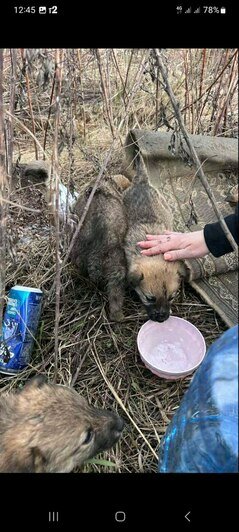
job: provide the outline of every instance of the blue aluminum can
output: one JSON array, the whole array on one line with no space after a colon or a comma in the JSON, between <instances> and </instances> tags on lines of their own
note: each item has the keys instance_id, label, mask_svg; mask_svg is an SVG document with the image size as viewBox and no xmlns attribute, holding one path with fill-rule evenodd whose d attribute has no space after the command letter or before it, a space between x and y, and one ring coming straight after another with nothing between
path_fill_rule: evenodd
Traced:
<instances>
[{"instance_id":1,"label":"blue aluminum can","mask_svg":"<svg viewBox=\"0 0 239 532\"><path fill-rule=\"evenodd\" d=\"M0 339L0 372L13 375L18 373L24 369L30 361L31 354L38 325L41 311L41 305L43 293L40 289L17 285L10 289L7 305L4 315L3 321L2 336Z\"/></svg>"}]
</instances>

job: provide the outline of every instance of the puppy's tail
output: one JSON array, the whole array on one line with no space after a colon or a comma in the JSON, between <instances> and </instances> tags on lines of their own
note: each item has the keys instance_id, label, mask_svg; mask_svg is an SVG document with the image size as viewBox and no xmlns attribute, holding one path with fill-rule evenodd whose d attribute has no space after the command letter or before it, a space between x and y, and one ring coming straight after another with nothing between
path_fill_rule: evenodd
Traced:
<instances>
[{"instance_id":1,"label":"puppy's tail","mask_svg":"<svg viewBox=\"0 0 239 532\"><path fill-rule=\"evenodd\" d=\"M133 178L132 182L136 184L143 183L147 184L149 183L149 179L145 164L142 156L139 151L138 152L135 159L135 170L136 172Z\"/></svg>"}]
</instances>

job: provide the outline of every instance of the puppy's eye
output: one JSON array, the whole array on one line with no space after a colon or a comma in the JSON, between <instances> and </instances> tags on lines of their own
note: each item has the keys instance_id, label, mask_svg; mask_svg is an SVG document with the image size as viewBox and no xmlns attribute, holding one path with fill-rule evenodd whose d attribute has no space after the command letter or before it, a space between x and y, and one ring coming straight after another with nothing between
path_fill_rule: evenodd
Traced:
<instances>
[{"instance_id":1,"label":"puppy's eye","mask_svg":"<svg viewBox=\"0 0 239 532\"><path fill-rule=\"evenodd\" d=\"M83 440L82 445L84 445L89 444L93 437L94 433L92 429L91 428L86 431L86 435L84 441Z\"/></svg>"},{"instance_id":2,"label":"puppy's eye","mask_svg":"<svg viewBox=\"0 0 239 532\"><path fill-rule=\"evenodd\" d=\"M149 296L145 295L146 299L149 303L155 303L156 301L156 297L154 296Z\"/></svg>"}]
</instances>

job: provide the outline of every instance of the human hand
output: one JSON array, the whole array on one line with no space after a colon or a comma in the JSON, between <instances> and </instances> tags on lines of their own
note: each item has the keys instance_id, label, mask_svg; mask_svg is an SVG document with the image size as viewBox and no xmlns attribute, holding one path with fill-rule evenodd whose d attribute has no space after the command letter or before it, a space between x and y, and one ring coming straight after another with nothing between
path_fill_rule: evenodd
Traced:
<instances>
[{"instance_id":1,"label":"human hand","mask_svg":"<svg viewBox=\"0 0 239 532\"><path fill-rule=\"evenodd\" d=\"M157 235L146 235L147 240L136 243L143 249L140 254L148 256L160 254L164 254L164 260L173 261L177 260L203 257L209 253L204 237L204 230L199 231L184 233L168 231L164 231L164 233Z\"/></svg>"}]
</instances>

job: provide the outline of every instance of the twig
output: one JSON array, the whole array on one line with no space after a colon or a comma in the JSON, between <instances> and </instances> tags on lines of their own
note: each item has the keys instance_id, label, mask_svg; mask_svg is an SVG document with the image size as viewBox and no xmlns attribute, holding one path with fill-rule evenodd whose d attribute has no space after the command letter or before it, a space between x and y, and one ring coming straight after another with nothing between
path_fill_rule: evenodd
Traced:
<instances>
[{"instance_id":1,"label":"twig","mask_svg":"<svg viewBox=\"0 0 239 532\"><path fill-rule=\"evenodd\" d=\"M3 203L11 205L12 207L16 207L21 210L24 210L30 212L36 213L40 213L43 211L39 209L35 209L27 207L11 201L7 199L2 196L2 201Z\"/></svg>"},{"instance_id":2,"label":"twig","mask_svg":"<svg viewBox=\"0 0 239 532\"><path fill-rule=\"evenodd\" d=\"M122 96L124 103L125 108L126 106L126 96L127 98L126 86L121 73L118 63L115 53L114 49L112 49L112 55L115 66L120 78L123 89L123 93Z\"/></svg>"},{"instance_id":3,"label":"twig","mask_svg":"<svg viewBox=\"0 0 239 532\"><path fill-rule=\"evenodd\" d=\"M83 120L83 128L84 142L86 139L86 122L85 103L84 89L83 78L83 71L82 64L81 49L77 50L77 54L79 67L80 87L80 91L82 100Z\"/></svg>"},{"instance_id":4,"label":"twig","mask_svg":"<svg viewBox=\"0 0 239 532\"><path fill-rule=\"evenodd\" d=\"M159 81L158 68L157 68L156 85L155 106L156 104L155 111L155 131L157 131L158 118L159 112Z\"/></svg>"},{"instance_id":5,"label":"twig","mask_svg":"<svg viewBox=\"0 0 239 532\"><path fill-rule=\"evenodd\" d=\"M112 135L113 139L115 138L114 126L113 124L111 112L109 99L108 97L106 85L104 77L103 68L99 48L95 50L97 61L98 67L100 75L100 79L103 97L104 99L106 112Z\"/></svg>"},{"instance_id":6,"label":"twig","mask_svg":"<svg viewBox=\"0 0 239 532\"><path fill-rule=\"evenodd\" d=\"M192 102L194 97L193 88L193 82L194 78L193 73L193 67L192 50L190 49L189 48L190 66L191 85L190 90L191 96L191 100ZM192 104L191 107L189 109L191 109L191 130L190 128L191 134L193 134L194 122L194 107ZM189 111L189 119L190 117L190 110ZM190 127L190 120L189 122L189 129ZM189 101L190 99L190 94L189 96Z\"/></svg>"},{"instance_id":7,"label":"twig","mask_svg":"<svg viewBox=\"0 0 239 532\"><path fill-rule=\"evenodd\" d=\"M0 49L0 337L1 339L2 332L3 310L4 306L5 286L6 264L6 205L3 201L6 191L6 174L5 170L4 143L4 121L3 98L3 49Z\"/></svg>"},{"instance_id":8,"label":"twig","mask_svg":"<svg viewBox=\"0 0 239 532\"><path fill-rule=\"evenodd\" d=\"M55 184L55 218L56 252L56 274L55 281L56 291L55 314L55 325L54 329L55 341L55 358L54 379L55 383L57 379L58 365L59 339L59 334L60 306L61 277L60 258L60 237L59 204L59 172L58 149L58 136L60 112L60 101L61 81L61 77L60 56L59 49L57 49L55 53L55 117L54 140L53 148L52 167L54 168Z\"/></svg>"},{"instance_id":9,"label":"twig","mask_svg":"<svg viewBox=\"0 0 239 532\"><path fill-rule=\"evenodd\" d=\"M170 84L168 78L166 70L158 49L154 49L155 51L156 59L165 85L165 89L170 99L175 112L176 117L186 143L188 147L193 161L196 167L201 181L212 203L213 208L217 216L221 226L225 234L233 249L238 252L238 247L232 235L227 226L225 221L220 212L216 204L216 201L213 193L210 188L206 177L202 169L201 164L196 151L190 139L186 129L183 123L181 113Z\"/></svg>"},{"instance_id":10,"label":"twig","mask_svg":"<svg viewBox=\"0 0 239 532\"><path fill-rule=\"evenodd\" d=\"M185 83L185 103L184 110L185 108L184 121L185 126L187 123L187 110L189 114L189 124L190 122L190 109L189 100L188 81L188 64L187 60L188 54L188 50L187 48L184 52L184 65L185 77L184 75Z\"/></svg>"},{"instance_id":11,"label":"twig","mask_svg":"<svg viewBox=\"0 0 239 532\"><path fill-rule=\"evenodd\" d=\"M202 95L203 83L204 74L206 61L206 50L204 47L202 54L202 64L200 80L199 95L199 99L200 99Z\"/></svg>"},{"instance_id":12,"label":"twig","mask_svg":"<svg viewBox=\"0 0 239 532\"><path fill-rule=\"evenodd\" d=\"M70 384L71 387L74 387L75 383L76 383L77 379L82 367L85 360L88 355L89 349L87 349L80 362L80 363L77 368L73 376L72 377Z\"/></svg>"},{"instance_id":13,"label":"twig","mask_svg":"<svg viewBox=\"0 0 239 532\"><path fill-rule=\"evenodd\" d=\"M30 87L30 84L28 72L28 62L26 58L25 50L21 48L21 53L23 64L23 70L25 75L27 90L27 92L29 107L31 118L32 126L32 130L34 137L36 136L35 125L33 113L32 102ZM34 139L34 146L36 159L38 160L38 156L37 145Z\"/></svg>"},{"instance_id":14,"label":"twig","mask_svg":"<svg viewBox=\"0 0 239 532\"><path fill-rule=\"evenodd\" d=\"M126 75L124 89L124 94L123 92L124 97L126 96L127 98L126 90L129 74L131 66L131 65L133 58L135 50L133 49L132 49L129 62L128 65Z\"/></svg>"},{"instance_id":15,"label":"twig","mask_svg":"<svg viewBox=\"0 0 239 532\"><path fill-rule=\"evenodd\" d=\"M47 121L45 126L45 130L43 146L43 151L45 152L46 146L47 136L50 119L52 108L52 103L54 94L56 77L56 70L55 68L54 75L52 85L50 100L49 108L48 113ZM44 160L45 158L45 153L44 154Z\"/></svg>"},{"instance_id":16,"label":"twig","mask_svg":"<svg viewBox=\"0 0 239 532\"><path fill-rule=\"evenodd\" d=\"M10 49L11 61L11 75L10 92L9 109L11 114L8 118L7 123L7 148L8 152L7 163L7 173L9 177L9 188L11 192L12 180L12 175L13 153L13 124L11 115L14 113L14 109L16 89L16 49Z\"/></svg>"}]
</instances>

